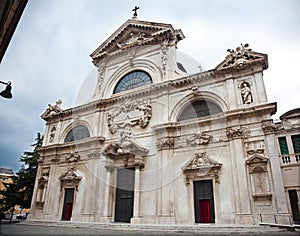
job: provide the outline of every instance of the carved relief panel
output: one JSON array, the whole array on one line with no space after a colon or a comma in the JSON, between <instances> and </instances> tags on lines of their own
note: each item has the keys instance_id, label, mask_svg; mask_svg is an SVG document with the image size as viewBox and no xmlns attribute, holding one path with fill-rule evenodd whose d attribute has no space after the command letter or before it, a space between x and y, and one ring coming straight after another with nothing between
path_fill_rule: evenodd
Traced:
<instances>
[{"instance_id":1,"label":"carved relief panel","mask_svg":"<svg viewBox=\"0 0 300 236\"><path fill-rule=\"evenodd\" d=\"M109 130L112 134L116 132L117 130L126 128L127 127L140 126L138 127L144 128L148 125L152 116L152 108L150 104L150 100L146 101L142 100L144 101L134 101L130 102L128 101L120 105L113 107L108 114L107 122Z\"/></svg>"}]
</instances>

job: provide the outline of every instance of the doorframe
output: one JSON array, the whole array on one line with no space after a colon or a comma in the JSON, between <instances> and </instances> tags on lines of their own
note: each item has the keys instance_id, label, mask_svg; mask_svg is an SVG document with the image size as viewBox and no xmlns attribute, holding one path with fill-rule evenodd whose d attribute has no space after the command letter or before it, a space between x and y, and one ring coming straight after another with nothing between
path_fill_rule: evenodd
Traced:
<instances>
[{"instance_id":1,"label":"doorframe","mask_svg":"<svg viewBox=\"0 0 300 236\"><path fill-rule=\"evenodd\" d=\"M116 210L117 194L117 190L118 170L121 169L132 169L134 173L134 183L135 181L135 177L136 173L135 172L135 168L131 166L126 166L128 167L122 167L114 168L113 175L114 175L113 182L113 186L114 186L113 190L113 194L112 211L112 222L121 223L123 222L121 222L115 221L116 215ZM134 199L135 183L133 186L133 201L132 210L134 214ZM134 216L134 215L130 218L132 219ZM131 223L131 222L132 221L128 222Z\"/></svg>"},{"instance_id":2,"label":"doorframe","mask_svg":"<svg viewBox=\"0 0 300 236\"><path fill-rule=\"evenodd\" d=\"M197 181L211 180L212 182L212 188L214 205L215 223L204 223L207 224L218 224L219 222L219 212L218 210L220 206L219 201L219 197L218 184L216 184L216 179L213 177L205 177L201 178L201 177L199 178L194 178L192 181L193 183L189 184L190 192L190 209L192 209L191 212L194 224L203 224L201 223L195 223L196 219L195 218L194 194L194 182Z\"/></svg>"},{"instance_id":3,"label":"doorframe","mask_svg":"<svg viewBox=\"0 0 300 236\"><path fill-rule=\"evenodd\" d=\"M74 209L76 208L74 208L76 200L76 188L74 187L64 187L62 190L63 194L62 192L62 205L60 209L60 220L62 221L66 221L62 219L64 210L62 209L64 209L65 199L65 193L66 191L64 190L69 189L73 189L74 192L73 193L72 209L72 213L69 221L71 221L72 218L74 214Z\"/></svg>"}]
</instances>

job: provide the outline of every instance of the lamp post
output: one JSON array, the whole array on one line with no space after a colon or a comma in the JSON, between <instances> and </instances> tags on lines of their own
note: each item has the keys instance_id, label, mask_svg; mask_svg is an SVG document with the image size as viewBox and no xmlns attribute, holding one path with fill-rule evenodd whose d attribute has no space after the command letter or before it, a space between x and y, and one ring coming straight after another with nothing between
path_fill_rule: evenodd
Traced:
<instances>
[{"instance_id":1,"label":"lamp post","mask_svg":"<svg viewBox=\"0 0 300 236\"><path fill-rule=\"evenodd\" d=\"M0 83L7 85L5 89L6 90L1 91L0 95L5 98L10 99L12 98L12 94L11 92L12 86L11 88L11 83L10 81L6 82L0 81Z\"/></svg>"}]
</instances>

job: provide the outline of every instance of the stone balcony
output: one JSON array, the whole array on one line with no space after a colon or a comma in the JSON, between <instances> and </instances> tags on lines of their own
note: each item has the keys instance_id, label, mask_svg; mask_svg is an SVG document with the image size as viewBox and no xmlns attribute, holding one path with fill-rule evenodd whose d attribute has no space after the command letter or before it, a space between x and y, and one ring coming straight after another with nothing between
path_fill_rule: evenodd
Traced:
<instances>
[{"instance_id":1,"label":"stone balcony","mask_svg":"<svg viewBox=\"0 0 300 236\"><path fill-rule=\"evenodd\" d=\"M280 161L282 168L283 166L296 165L300 165L300 153L294 153L296 154L280 155L279 154Z\"/></svg>"}]
</instances>

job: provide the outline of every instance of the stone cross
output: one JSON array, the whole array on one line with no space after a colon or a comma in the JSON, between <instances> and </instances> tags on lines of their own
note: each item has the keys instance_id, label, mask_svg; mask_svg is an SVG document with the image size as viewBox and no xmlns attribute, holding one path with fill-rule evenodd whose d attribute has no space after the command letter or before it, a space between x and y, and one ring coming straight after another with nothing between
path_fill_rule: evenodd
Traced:
<instances>
[{"instance_id":1,"label":"stone cross","mask_svg":"<svg viewBox=\"0 0 300 236\"><path fill-rule=\"evenodd\" d=\"M137 10L140 8L136 6L135 7L135 8L131 10L134 11L134 15L132 16L137 17Z\"/></svg>"}]
</instances>

